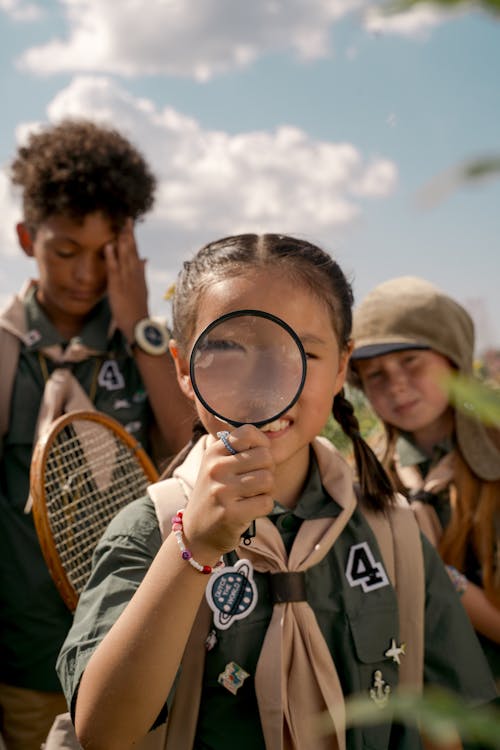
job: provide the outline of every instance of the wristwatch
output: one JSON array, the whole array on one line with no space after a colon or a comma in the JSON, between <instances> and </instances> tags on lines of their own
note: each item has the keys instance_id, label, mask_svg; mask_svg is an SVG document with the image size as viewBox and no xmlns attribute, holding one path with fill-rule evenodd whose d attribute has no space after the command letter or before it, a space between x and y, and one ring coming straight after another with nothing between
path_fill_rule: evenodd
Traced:
<instances>
[{"instance_id":1,"label":"wristwatch","mask_svg":"<svg viewBox=\"0 0 500 750\"><path fill-rule=\"evenodd\" d=\"M168 350L170 333L166 325L159 321L151 318L145 318L137 322L134 329L134 340L130 345L131 349L137 347L148 354L156 356L164 354Z\"/></svg>"}]
</instances>

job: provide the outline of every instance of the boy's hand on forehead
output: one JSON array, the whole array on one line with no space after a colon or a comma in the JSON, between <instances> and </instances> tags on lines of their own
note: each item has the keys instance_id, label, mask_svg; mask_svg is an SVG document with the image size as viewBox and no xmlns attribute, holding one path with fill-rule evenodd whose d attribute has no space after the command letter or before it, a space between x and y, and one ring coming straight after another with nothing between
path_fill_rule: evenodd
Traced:
<instances>
[{"instance_id":1,"label":"boy's hand on forehead","mask_svg":"<svg viewBox=\"0 0 500 750\"><path fill-rule=\"evenodd\" d=\"M270 448L270 439L253 425L245 425L232 430L229 438L232 447L238 452L234 455L230 454L222 441L218 440L208 446L199 474L183 519L186 542L196 559L209 558L237 548L241 537L252 521L271 512L275 491L274 462Z\"/></svg>"},{"instance_id":2,"label":"boy's hand on forehead","mask_svg":"<svg viewBox=\"0 0 500 750\"><path fill-rule=\"evenodd\" d=\"M135 323L148 316L148 293L145 274L145 268L146 260L140 258L138 252L134 234L133 220L129 218L117 236L116 242L108 243L105 248L108 284L107 288L109 300L113 317L117 325L129 341L133 340Z\"/></svg>"}]
</instances>

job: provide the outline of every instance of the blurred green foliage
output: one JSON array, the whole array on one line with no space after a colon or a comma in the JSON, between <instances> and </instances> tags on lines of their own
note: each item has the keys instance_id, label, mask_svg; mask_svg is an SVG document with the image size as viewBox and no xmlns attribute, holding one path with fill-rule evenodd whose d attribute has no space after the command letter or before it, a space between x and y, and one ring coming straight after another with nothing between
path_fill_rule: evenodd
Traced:
<instances>
[{"instance_id":1,"label":"blurred green foliage","mask_svg":"<svg viewBox=\"0 0 500 750\"><path fill-rule=\"evenodd\" d=\"M430 4L429 0L392 0L382 5L382 11L388 14L400 13L408 10L416 6L425 4L427 5L431 4L437 7L450 10L457 8L472 9L480 9L495 17L500 17L500 0L433 0Z\"/></svg>"},{"instance_id":2,"label":"blurred green foliage","mask_svg":"<svg viewBox=\"0 0 500 750\"><path fill-rule=\"evenodd\" d=\"M500 428L500 389L487 384L475 378L465 376L457 373L452 375L442 384L448 394L450 401L455 408L478 419L488 426Z\"/></svg>"},{"instance_id":3,"label":"blurred green foliage","mask_svg":"<svg viewBox=\"0 0 500 750\"><path fill-rule=\"evenodd\" d=\"M380 441L384 433L384 429L380 421L374 412L362 391L354 387L347 385L345 388L345 396L350 401L354 408L354 412L360 425L360 431L364 439L368 441L372 447L376 443ZM352 458L352 444L349 438L345 434L339 424L331 416L321 435L328 438L337 448L342 454L348 458Z\"/></svg>"},{"instance_id":4,"label":"blurred green foliage","mask_svg":"<svg viewBox=\"0 0 500 750\"><path fill-rule=\"evenodd\" d=\"M500 748L500 709L492 705L480 706L472 708L456 696L440 688L435 686L424 688L423 693L402 689L393 692L385 706L381 708L366 696L357 695L346 700L346 727L355 727L380 724L393 721L420 728L430 740L438 745L452 741L457 731L463 742L473 743L475 747L495 749ZM318 730L324 734L330 734L332 730L332 718L338 725L338 717L327 715L321 717Z\"/></svg>"}]
</instances>

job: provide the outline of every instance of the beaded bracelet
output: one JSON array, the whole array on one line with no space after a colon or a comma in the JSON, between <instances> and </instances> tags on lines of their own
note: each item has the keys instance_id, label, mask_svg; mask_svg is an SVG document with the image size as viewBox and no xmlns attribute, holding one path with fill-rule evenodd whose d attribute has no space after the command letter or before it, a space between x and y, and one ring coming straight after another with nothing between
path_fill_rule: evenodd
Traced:
<instances>
[{"instance_id":1,"label":"beaded bracelet","mask_svg":"<svg viewBox=\"0 0 500 750\"><path fill-rule=\"evenodd\" d=\"M454 587L459 596L463 595L467 587L468 581L466 577L462 574L455 568L453 566L447 565L446 568L451 580Z\"/></svg>"},{"instance_id":2,"label":"beaded bracelet","mask_svg":"<svg viewBox=\"0 0 500 750\"><path fill-rule=\"evenodd\" d=\"M222 558L217 562L215 566L203 565L199 563L192 557L192 553L185 546L183 535L183 523L182 519L183 515L183 510L178 510L175 516L172 517L172 532L176 539L181 552L182 559L187 561L193 568L202 573L208 575L212 573L215 568L221 567L224 563Z\"/></svg>"}]
</instances>

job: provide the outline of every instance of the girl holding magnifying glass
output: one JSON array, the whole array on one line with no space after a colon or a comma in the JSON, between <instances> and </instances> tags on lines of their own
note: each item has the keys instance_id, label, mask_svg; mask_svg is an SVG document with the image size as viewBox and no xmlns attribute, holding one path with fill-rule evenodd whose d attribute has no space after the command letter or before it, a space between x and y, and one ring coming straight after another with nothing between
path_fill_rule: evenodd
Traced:
<instances>
[{"instance_id":1,"label":"girl holding magnifying glass","mask_svg":"<svg viewBox=\"0 0 500 750\"><path fill-rule=\"evenodd\" d=\"M490 702L496 695L493 682L477 640L436 552L419 534L411 510L394 493L384 471L360 435L356 418L342 391L350 352L352 291L340 267L330 256L309 242L282 235L239 235L209 244L182 268L175 290L173 354L182 391L194 401L200 418L194 439L178 460L173 475L150 488L149 497L135 501L115 518L96 550L93 573L79 603L73 627L60 655L58 669L83 747L112 749L143 747L279 750L390 748L422 748L420 735L415 729L390 724L346 731L343 724L344 697L361 692L383 708L400 684L418 689L426 682L442 685L474 704ZM265 318L291 334L307 364L283 403L272 399L269 413L252 420L252 407L262 407L265 384L277 391L276 369L286 360L285 372L293 372L288 344L277 343L273 325L263 335L240 330L232 318ZM318 437L332 413L352 440L357 467L357 487L350 467L329 442ZM241 539L254 520L257 532L248 546ZM252 397L236 417L231 413L251 389ZM269 350L280 353L269 360Z\"/></svg>"}]
</instances>

